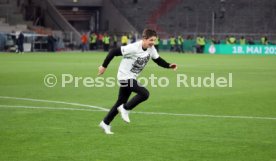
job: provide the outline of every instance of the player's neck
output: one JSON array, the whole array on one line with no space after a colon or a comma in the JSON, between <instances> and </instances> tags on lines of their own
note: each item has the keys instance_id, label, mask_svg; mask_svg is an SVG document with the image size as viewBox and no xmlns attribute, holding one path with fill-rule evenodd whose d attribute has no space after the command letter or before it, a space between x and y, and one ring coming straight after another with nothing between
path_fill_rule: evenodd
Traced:
<instances>
[{"instance_id":1,"label":"player's neck","mask_svg":"<svg viewBox=\"0 0 276 161\"><path fill-rule=\"evenodd\" d=\"M144 51L147 50L148 47L147 46L143 40L142 43L142 48Z\"/></svg>"}]
</instances>

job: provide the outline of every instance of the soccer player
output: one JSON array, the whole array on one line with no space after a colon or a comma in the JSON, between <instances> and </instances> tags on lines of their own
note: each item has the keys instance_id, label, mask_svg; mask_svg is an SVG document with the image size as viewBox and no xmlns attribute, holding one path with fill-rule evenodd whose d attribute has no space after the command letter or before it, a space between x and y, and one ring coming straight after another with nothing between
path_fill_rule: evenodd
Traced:
<instances>
[{"instance_id":1,"label":"soccer player","mask_svg":"<svg viewBox=\"0 0 276 161\"><path fill-rule=\"evenodd\" d=\"M105 59L103 63L99 68L98 75L101 75L105 72L108 65L115 56L124 56L120 64L118 71L117 78L120 84L119 95L117 101L103 120L99 125L103 129L106 134L113 134L110 124L116 115L120 112L121 117L125 122L129 123L129 111L135 107L142 102L148 99L149 95L149 91L144 87L139 84L136 79L139 74L143 69L146 65L150 58L161 67L168 68L175 70L177 69L177 65L173 63L170 64L160 57L155 48L154 45L157 35L156 31L149 29L144 29L142 36L143 39L134 43L130 44L126 46L122 46L111 50ZM133 91L137 94L128 101L129 97Z\"/></svg>"}]
</instances>

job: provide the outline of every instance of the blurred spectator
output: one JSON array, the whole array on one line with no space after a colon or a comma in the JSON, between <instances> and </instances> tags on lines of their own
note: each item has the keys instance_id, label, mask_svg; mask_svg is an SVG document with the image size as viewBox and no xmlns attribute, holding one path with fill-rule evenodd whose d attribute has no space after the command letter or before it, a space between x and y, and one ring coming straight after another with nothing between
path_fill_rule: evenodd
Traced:
<instances>
[{"instance_id":1,"label":"blurred spectator","mask_svg":"<svg viewBox=\"0 0 276 161\"><path fill-rule=\"evenodd\" d=\"M122 35L121 40L122 47L123 46L124 46L128 44L128 37L126 35L127 34Z\"/></svg>"},{"instance_id":2,"label":"blurred spectator","mask_svg":"<svg viewBox=\"0 0 276 161\"><path fill-rule=\"evenodd\" d=\"M229 42L229 44L236 44L236 38L234 36L230 36L228 40Z\"/></svg>"},{"instance_id":3,"label":"blurred spectator","mask_svg":"<svg viewBox=\"0 0 276 161\"><path fill-rule=\"evenodd\" d=\"M205 39L203 36L198 36L196 39L196 52L199 53L203 53L204 52L205 44L206 44Z\"/></svg>"},{"instance_id":4,"label":"blurred spectator","mask_svg":"<svg viewBox=\"0 0 276 161\"><path fill-rule=\"evenodd\" d=\"M243 35L242 37L241 35L240 41L239 39L240 45L245 45L246 44L246 40Z\"/></svg>"},{"instance_id":5,"label":"blurred spectator","mask_svg":"<svg viewBox=\"0 0 276 161\"><path fill-rule=\"evenodd\" d=\"M106 33L104 33L103 40L103 47L104 51L109 51L110 42L110 38L108 34Z\"/></svg>"},{"instance_id":6,"label":"blurred spectator","mask_svg":"<svg viewBox=\"0 0 276 161\"><path fill-rule=\"evenodd\" d=\"M214 44L220 44L220 39L219 41L216 37L212 37L211 39L211 43Z\"/></svg>"},{"instance_id":7,"label":"blurred spectator","mask_svg":"<svg viewBox=\"0 0 276 161\"><path fill-rule=\"evenodd\" d=\"M20 53L24 53L24 45L23 47L24 41L24 35L21 31L18 36L17 42L18 48L18 52Z\"/></svg>"},{"instance_id":8,"label":"blurred spectator","mask_svg":"<svg viewBox=\"0 0 276 161\"><path fill-rule=\"evenodd\" d=\"M49 34L47 38L48 50L49 51L54 52L55 50L55 44L56 40L53 36L52 34Z\"/></svg>"},{"instance_id":9,"label":"blurred spectator","mask_svg":"<svg viewBox=\"0 0 276 161\"><path fill-rule=\"evenodd\" d=\"M114 34L113 37L113 48L116 48L117 46L118 39L116 34Z\"/></svg>"},{"instance_id":10,"label":"blurred spectator","mask_svg":"<svg viewBox=\"0 0 276 161\"><path fill-rule=\"evenodd\" d=\"M97 48L97 37L96 33L92 33L90 36L90 50L96 50Z\"/></svg>"},{"instance_id":11,"label":"blurred spectator","mask_svg":"<svg viewBox=\"0 0 276 161\"><path fill-rule=\"evenodd\" d=\"M101 33L99 33L97 39L97 46L98 48L102 48L103 42L103 34Z\"/></svg>"},{"instance_id":12,"label":"blurred spectator","mask_svg":"<svg viewBox=\"0 0 276 161\"><path fill-rule=\"evenodd\" d=\"M230 44L229 37L230 36L226 35L225 40L225 44Z\"/></svg>"},{"instance_id":13,"label":"blurred spectator","mask_svg":"<svg viewBox=\"0 0 276 161\"><path fill-rule=\"evenodd\" d=\"M170 42L170 51L175 51L176 40L174 36L171 36L170 39L169 44Z\"/></svg>"},{"instance_id":14,"label":"blurred spectator","mask_svg":"<svg viewBox=\"0 0 276 161\"><path fill-rule=\"evenodd\" d=\"M253 39L254 38L248 38L247 42L248 42L249 45L254 45L255 43Z\"/></svg>"},{"instance_id":15,"label":"blurred spectator","mask_svg":"<svg viewBox=\"0 0 276 161\"><path fill-rule=\"evenodd\" d=\"M130 37L131 43L137 42L136 41L136 37L133 33L133 36L131 33L131 39Z\"/></svg>"},{"instance_id":16,"label":"blurred spectator","mask_svg":"<svg viewBox=\"0 0 276 161\"><path fill-rule=\"evenodd\" d=\"M81 48L82 52L89 50L87 49L87 45L88 39L86 34L84 32L81 37Z\"/></svg>"},{"instance_id":17,"label":"blurred spectator","mask_svg":"<svg viewBox=\"0 0 276 161\"><path fill-rule=\"evenodd\" d=\"M262 45L268 45L268 38L265 36L263 36L263 38L262 36L260 41Z\"/></svg>"},{"instance_id":18,"label":"blurred spectator","mask_svg":"<svg viewBox=\"0 0 276 161\"><path fill-rule=\"evenodd\" d=\"M176 51L180 53L181 53L185 52L183 50L183 46L184 40L182 36L178 36L177 41Z\"/></svg>"},{"instance_id":19,"label":"blurred spectator","mask_svg":"<svg viewBox=\"0 0 276 161\"><path fill-rule=\"evenodd\" d=\"M159 51L160 38L157 36L155 42L155 44L154 45L158 53Z\"/></svg>"}]
</instances>

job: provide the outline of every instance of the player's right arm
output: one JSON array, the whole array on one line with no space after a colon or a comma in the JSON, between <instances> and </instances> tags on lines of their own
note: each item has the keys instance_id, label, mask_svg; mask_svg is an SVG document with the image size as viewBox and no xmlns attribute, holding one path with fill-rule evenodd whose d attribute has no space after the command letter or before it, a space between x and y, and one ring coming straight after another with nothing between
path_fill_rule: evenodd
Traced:
<instances>
[{"instance_id":1,"label":"player's right arm","mask_svg":"<svg viewBox=\"0 0 276 161\"><path fill-rule=\"evenodd\" d=\"M100 75L104 74L104 71L105 73L107 67L112 60L115 56L122 56L121 47L120 47L110 50L102 65L100 67L99 65L98 71L98 75Z\"/></svg>"}]
</instances>

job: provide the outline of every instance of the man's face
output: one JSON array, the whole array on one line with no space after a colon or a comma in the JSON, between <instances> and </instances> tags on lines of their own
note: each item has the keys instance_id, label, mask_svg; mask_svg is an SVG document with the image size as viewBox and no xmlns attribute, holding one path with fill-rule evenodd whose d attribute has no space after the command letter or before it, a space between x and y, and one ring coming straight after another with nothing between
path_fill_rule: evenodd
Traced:
<instances>
[{"instance_id":1,"label":"man's face","mask_svg":"<svg viewBox=\"0 0 276 161\"><path fill-rule=\"evenodd\" d=\"M151 36L153 37L150 37L147 39L144 38L143 41L143 48L149 48L153 46L155 44L156 36Z\"/></svg>"}]
</instances>

